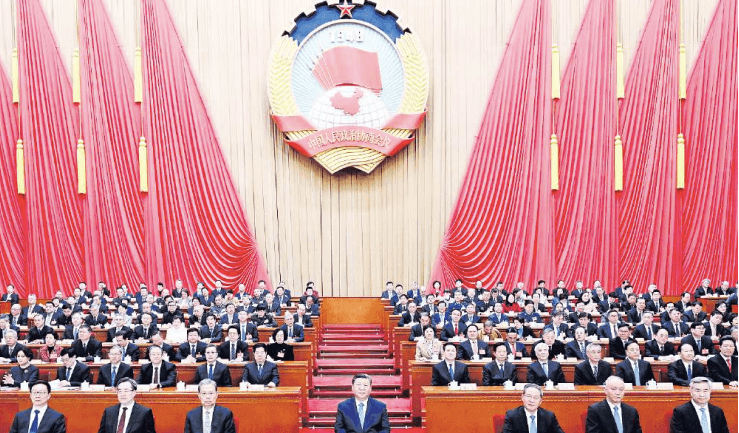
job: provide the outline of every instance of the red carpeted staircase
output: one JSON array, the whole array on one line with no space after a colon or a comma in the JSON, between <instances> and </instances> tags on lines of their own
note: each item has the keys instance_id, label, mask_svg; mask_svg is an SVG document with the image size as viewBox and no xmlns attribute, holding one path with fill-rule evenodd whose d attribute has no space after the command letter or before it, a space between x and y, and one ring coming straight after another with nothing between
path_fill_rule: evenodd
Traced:
<instances>
[{"instance_id":1,"label":"red carpeted staircase","mask_svg":"<svg viewBox=\"0 0 739 433\"><path fill-rule=\"evenodd\" d=\"M402 395L402 379L395 366L390 349L380 325L366 324L328 324L323 326L319 337L313 385L309 395L308 404L309 417L308 426L304 431L317 432L321 431L332 432L338 403L352 396L351 379L355 373L366 373L372 376L372 396L386 403L392 429L410 429L406 432L422 432L422 428L412 428L412 420L410 416L411 403L409 398Z\"/></svg>"}]
</instances>

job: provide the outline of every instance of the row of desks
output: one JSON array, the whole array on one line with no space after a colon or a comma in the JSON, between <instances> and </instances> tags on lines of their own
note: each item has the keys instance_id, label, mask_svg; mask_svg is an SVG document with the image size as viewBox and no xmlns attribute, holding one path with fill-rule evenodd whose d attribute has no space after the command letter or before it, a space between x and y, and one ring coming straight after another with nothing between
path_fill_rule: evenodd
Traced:
<instances>
[{"instance_id":1,"label":"row of desks","mask_svg":"<svg viewBox=\"0 0 739 433\"><path fill-rule=\"evenodd\" d=\"M506 391L498 387L482 387L472 391L451 391L444 387L431 387L423 386L422 390L425 400L425 424L429 433L454 431L465 432L491 431L498 432L502 431L506 411L522 405L521 391ZM670 391L647 390L643 387L636 387L625 394L624 402L633 406L639 411L642 430L649 433L668 433L670 419L674 408L690 400L689 390L682 386ZM585 419L588 406L604 399L605 395L602 387L592 386L582 386L573 391L545 391L542 407L556 413L559 424L566 433L585 433ZM724 410L731 433L737 433L737 391L727 389L712 391L711 403L720 407Z\"/></svg>"},{"instance_id":2,"label":"row of desks","mask_svg":"<svg viewBox=\"0 0 739 433\"><path fill-rule=\"evenodd\" d=\"M297 389L299 406L295 408L295 413L300 415L301 419L307 419L307 400L308 392L312 382L312 374L308 374L309 370L308 361L296 361L292 362L283 362L278 364L280 379L279 391L286 387ZM181 381L193 385L197 367L201 364L177 364L177 382ZM219 390L231 393L233 389L237 390L241 379L245 363L229 363L229 371L231 376L233 387ZM39 378L43 380L52 380L57 379L57 370L62 364L35 364L39 371ZM92 377L92 384L97 383L100 367L104 364L89 364ZM138 376L141 364L133 363L134 379ZM0 371L0 377L9 370L10 366L1 366ZM90 395L92 399L100 397L99 393L87 393L83 392L82 395ZM5 417L0 415L0 431L4 431L2 421ZM235 393L236 397L244 393ZM270 432L279 430L266 430ZM270 394L269 390L264 393ZM2 412L4 414L13 412ZM183 394L179 392L175 395Z\"/></svg>"},{"instance_id":3,"label":"row of desks","mask_svg":"<svg viewBox=\"0 0 739 433\"><path fill-rule=\"evenodd\" d=\"M234 414L236 430L241 433L254 433L275 432L298 433L300 425L300 407L302 402L304 408L303 389L293 386L281 386L275 389L259 392L238 391L238 389L219 389L218 404L229 408ZM116 393L111 391L100 392L54 391L49 402L50 407L64 414L67 420L67 433L86 433L97 431L104 409L118 403ZM200 404L196 392L179 392L172 390L156 390L137 394L136 401L153 410L157 433L174 433L183 431L187 412ZM16 391L5 391L0 393L0 431L10 431L14 414L31 406L28 392ZM280 372L282 377L282 364Z\"/></svg>"}]
</instances>

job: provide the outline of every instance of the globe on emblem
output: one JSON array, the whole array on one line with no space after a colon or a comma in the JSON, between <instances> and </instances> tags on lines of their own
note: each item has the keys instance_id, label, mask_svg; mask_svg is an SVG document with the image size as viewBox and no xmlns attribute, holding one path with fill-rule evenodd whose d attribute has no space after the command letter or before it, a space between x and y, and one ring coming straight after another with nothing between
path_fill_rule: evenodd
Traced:
<instances>
[{"instance_id":1,"label":"globe on emblem","mask_svg":"<svg viewBox=\"0 0 739 433\"><path fill-rule=\"evenodd\" d=\"M339 126L350 125L370 127L378 129L384 126L390 115L388 110L377 95L373 91L359 86L343 85L329 89L316 99L312 105L308 117L312 124L319 129L324 129Z\"/></svg>"}]
</instances>

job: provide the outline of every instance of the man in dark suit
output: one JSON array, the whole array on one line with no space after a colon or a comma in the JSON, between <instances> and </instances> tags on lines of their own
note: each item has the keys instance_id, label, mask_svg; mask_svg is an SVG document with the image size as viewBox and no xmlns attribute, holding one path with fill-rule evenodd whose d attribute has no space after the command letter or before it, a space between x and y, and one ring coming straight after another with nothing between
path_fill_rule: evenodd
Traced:
<instances>
[{"instance_id":1,"label":"man in dark suit","mask_svg":"<svg viewBox=\"0 0 739 433\"><path fill-rule=\"evenodd\" d=\"M153 322L153 315L150 313L143 313L139 316L140 324L134 328L134 339L139 340L150 341L153 335L159 332L158 328Z\"/></svg>"},{"instance_id":2,"label":"man in dark suit","mask_svg":"<svg viewBox=\"0 0 739 433\"><path fill-rule=\"evenodd\" d=\"M673 411L672 417L670 421L670 433L697 433L709 431L713 433L729 433L728 424L722 409L709 403L711 394L711 380L704 377L694 377L689 384L691 397L691 401L677 407Z\"/></svg>"},{"instance_id":3,"label":"man in dark suit","mask_svg":"<svg viewBox=\"0 0 739 433\"><path fill-rule=\"evenodd\" d=\"M220 343L223 339L223 335L221 325L217 324L216 317L212 314L206 314L206 324L200 328L200 337L203 342L207 344L216 343Z\"/></svg>"},{"instance_id":4,"label":"man in dark suit","mask_svg":"<svg viewBox=\"0 0 739 433\"><path fill-rule=\"evenodd\" d=\"M518 341L519 336L515 328L509 327L506 334L506 338L504 344L507 350L508 354L514 354L514 359L520 359L528 356L525 345Z\"/></svg>"},{"instance_id":5,"label":"man in dark suit","mask_svg":"<svg viewBox=\"0 0 739 433\"><path fill-rule=\"evenodd\" d=\"M90 370L86 364L78 362L74 352L71 348L66 348L61 351L60 359L64 364L57 369L57 379L61 381L60 386L65 387L79 387L82 382L91 382Z\"/></svg>"},{"instance_id":6,"label":"man in dark suit","mask_svg":"<svg viewBox=\"0 0 739 433\"><path fill-rule=\"evenodd\" d=\"M108 352L108 356L110 363L103 364L99 369L97 384L102 384L108 387L115 387L121 379L127 377L133 379L133 370L131 366L122 362L122 349L118 346L112 346Z\"/></svg>"},{"instance_id":7,"label":"man in dark suit","mask_svg":"<svg viewBox=\"0 0 739 433\"><path fill-rule=\"evenodd\" d=\"M608 378L612 375L612 366L608 362L601 360L602 352L602 348L599 343L592 343L586 349L587 355L587 359L575 366L574 381L575 385L603 385Z\"/></svg>"},{"instance_id":8,"label":"man in dark suit","mask_svg":"<svg viewBox=\"0 0 739 433\"><path fill-rule=\"evenodd\" d=\"M218 353L215 345L210 344L206 347L205 354L206 362L197 368L193 384L198 384L205 379L213 380L218 386L227 387L232 385L231 377L228 366L222 363L218 362Z\"/></svg>"},{"instance_id":9,"label":"man in dark suit","mask_svg":"<svg viewBox=\"0 0 739 433\"><path fill-rule=\"evenodd\" d=\"M115 335L119 332L124 331L130 333L134 333L129 326L125 326L125 318L120 314L116 314L113 319L113 326L108 330L107 337L107 342L115 342Z\"/></svg>"},{"instance_id":10,"label":"man in dark suit","mask_svg":"<svg viewBox=\"0 0 739 433\"><path fill-rule=\"evenodd\" d=\"M616 366L616 375L622 378L626 382L638 386L644 386L649 381L654 379L654 375L650 363L640 359L640 351L639 344L635 341L628 344L626 350L627 358Z\"/></svg>"},{"instance_id":11,"label":"man in dark suit","mask_svg":"<svg viewBox=\"0 0 739 433\"><path fill-rule=\"evenodd\" d=\"M207 345L206 343L200 341L200 334L198 328L194 327L188 328L187 337L188 341L180 345L177 357L179 361L198 362L204 362L204 352Z\"/></svg>"},{"instance_id":12,"label":"man in dark suit","mask_svg":"<svg viewBox=\"0 0 739 433\"><path fill-rule=\"evenodd\" d=\"M66 433L66 420L64 415L52 409L48 406L48 402L51 396L51 387L48 382L42 381L36 381L30 384L30 398L32 403L32 407L16 414L13 420L9 433L26 433L30 432L43 433Z\"/></svg>"},{"instance_id":13,"label":"man in dark suit","mask_svg":"<svg viewBox=\"0 0 739 433\"><path fill-rule=\"evenodd\" d=\"M286 312L284 316L284 323L281 327L285 335L285 339L287 343L298 342L303 342L305 338L304 335L303 326L294 324L294 317L290 312Z\"/></svg>"},{"instance_id":14,"label":"man in dark suit","mask_svg":"<svg viewBox=\"0 0 739 433\"><path fill-rule=\"evenodd\" d=\"M603 338L612 339L618 337L618 326L621 322L619 320L619 312L614 310L610 310L607 314L607 322L601 325L598 329L597 334L598 338Z\"/></svg>"},{"instance_id":15,"label":"man in dark suit","mask_svg":"<svg viewBox=\"0 0 739 433\"><path fill-rule=\"evenodd\" d=\"M629 325L625 323L621 323L618 328L618 336L614 338L609 341L609 352L610 356L617 360L622 360L626 358L626 346L631 342L635 341L630 334Z\"/></svg>"},{"instance_id":16,"label":"man in dark suit","mask_svg":"<svg viewBox=\"0 0 739 433\"><path fill-rule=\"evenodd\" d=\"M690 326L690 335L686 336L682 339L680 344L690 344L693 348L696 355L707 357L709 355L715 353L714 345L710 337L704 336L705 328L702 322L693 322Z\"/></svg>"},{"instance_id":17,"label":"man in dark suit","mask_svg":"<svg viewBox=\"0 0 739 433\"><path fill-rule=\"evenodd\" d=\"M352 387L353 397L343 401L338 406L334 429L335 433L363 433L367 432L384 433L390 433L390 427L387 409L385 404L375 399L370 397L371 391L371 383L372 379L369 375L360 373L355 375L352 380Z\"/></svg>"},{"instance_id":18,"label":"man in dark suit","mask_svg":"<svg viewBox=\"0 0 739 433\"><path fill-rule=\"evenodd\" d=\"M420 318L420 323L415 325L411 327L411 331L409 334L409 341L416 341L424 338L423 334L423 330L424 330L426 326L430 326L431 322L430 315L426 312L422 312Z\"/></svg>"},{"instance_id":19,"label":"man in dark suit","mask_svg":"<svg viewBox=\"0 0 739 433\"><path fill-rule=\"evenodd\" d=\"M674 338L681 338L686 335L689 331L689 327L686 323L682 321L682 314L678 309L674 309L669 313L670 321L666 322L662 321L662 327L668 331L669 337Z\"/></svg>"},{"instance_id":20,"label":"man in dark suit","mask_svg":"<svg viewBox=\"0 0 739 433\"><path fill-rule=\"evenodd\" d=\"M13 363L17 363L17 353L25 347L27 347L17 342L17 331L11 329L6 331L5 338L6 345L0 346L0 360L7 362Z\"/></svg>"},{"instance_id":21,"label":"man in dark suit","mask_svg":"<svg viewBox=\"0 0 739 433\"><path fill-rule=\"evenodd\" d=\"M694 377L703 377L707 376L705 368L701 363L694 361L695 353L692 347L688 342L680 345L679 359L673 362L668 365L668 377L669 381L676 385L685 386L689 386L690 380Z\"/></svg>"},{"instance_id":22,"label":"man in dark suit","mask_svg":"<svg viewBox=\"0 0 739 433\"><path fill-rule=\"evenodd\" d=\"M586 433L642 433L638 411L633 407L622 402L624 394L625 385L623 380L617 376L610 376L605 383L605 390L606 398L599 402L593 404L588 407L586 422Z\"/></svg>"},{"instance_id":23,"label":"man in dark suit","mask_svg":"<svg viewBox=\"0 0 739 433\"><path fill-rule=\"evenodd\" d=\"M164 355L164 359L168 361L173 361L177 359L177 351L172 346L165 342L160 332L156 332L158 333L153 334L151 340L151 346L155 346L159 347L162 351ZM150 351L147 350L147 359L149 359L148 356Z\"/></svg>"},{"instance_id":24,"label":"man in dark suit","mask_svg":"<svg viewBox=\"0 0 739 433\"><path fill-rule=\"evenodd\" d=\"M71 348L74 353L74 356L86 362L90 362L94 360L95 357L102 357L102 343L92 338L92 333L90 327L87 325L80 325L78 333L78 339L73 342Z\"/></svg>"},{"instance_id":25,"label":"man in dark suit","mask_svg":"<svg viewBox=\"0 0 739 433\"><path fill-rule=\"evenodd\" d=\"M6 287L7 293L3 294L1 299L0 300L2 302L8 302L12 305L14 304L18 304L19 300L19 297L17 293L15 293L15 287L11 284Z\"/></svg>"},{"instance_id":26,"label":"man in dark suit","mask_svg":"<svg viewBox=\"0 0 739 433\"><path fill-rule=\"evenodd\" d=\"M523 405L507 411L505 417L503 433L520 433L534 431L538 433L564 433L560 426L554 413L540 407L543 397L543 392L540 386L532 383L527 383L524 387L522 398Z\"/></svg>"},{"instance_id":27,"label":"man in dark suit","mask_svg":"<svg viewBox=\"0 0 739 433\"><path fill-rule=\"evenodd\" d=\"M454 380L458 383L467 383L471 382L467 365L457 360L457 348L452 342L446 342L443 347L443 355L444 359L439 363L433 366L431 386L445 386Z\"/></svg>"},{"instance_id":28,"label":"man in dark suit","mask_svg":"<svg viewBox=\"0 0 739 433\"><path fill-rule=\"evenodd\" d=\"M495 359L483 367L483 386L498 386L503 385L507 380L514 384L515 384L517 380L516 369L515 365L507 361L507 349L503 343L497 343L494 347L494 353Z\"/></svg>"},{"instance_id":29,"label":"man in dark suit","mask_svg":"<svg viewBox=\"0 0 739 433\"><path fill-rule=\"evenodd\" d=\"M544 327L544 329L552 329L555 334L555 338L558 340L564 340L567 336L569 330L569 326L564 322L564 314L561 312L557 312L552 314L551 318L551 322Z\"/></svg>"},{"instance_id":30,"label":"man in dark suit","mask_svg":"<svg viewBox=\"0 0 739 433\"><path fill-rule=\"evenodd\" d=\"M252 323L249 322L249 314L243 310L238 313L238 317L239 321L237 325L239 329L240 341L246 342L246 343L259 341L258 331L256 326Z\"/></svg>"},{"instance_id":31,"label":"man in dark suit","mask_svg":"<svg viewBox=\"0 0 739 433\"><path fill-rule=\"evenodd\" d=\"M549 359L554 359L560 355L565 356L565 344L561 341L555 338L555 331L551 328L547 328L543 330L541 335L542 339L534 343L534 348L540 342L544 342L549 348Z\"/></svg>"},{"instance_id":32,"label":"man in dark suit","mask_svg":"<svg viewBox=\"0 0 739 433\"><path fill-rule=\"evenodd\" d=\"M636 301L635 306L628 311L627 315L627 319L631 324L635 325L643 321L643 314L647 311L646 306L646 300L640 297Z\"/></svg>"},{"instance_id":33,"label":"man in dark suit","mask_svg":"<svg viewBox=\"0 0 739 433\"><path fill-rule=\"evenodd\" d=\"M123 352L123 357L130 357L131 362L138 362L140 355L139 347L136 345L130 342L129 337L130 333L125 331L121 331L116 334L115 340L117 345L120 346Z\"/></svg>"},{"instance_id":34,"label":"man in dark suit","mask_svg":"<svg viewBox=\"0 0 739 433\"><path fill-rule=\"evenodd\" d=\"M30 326L27 334L26 339L30 344L35 343L39 344L43 344L45 340L46 334L52 334L56 335L51 327L47 325L45 325L44 316L40 314L34 314L30 320L29 318L29 325L32 321L34 326Z\"/></svg>"},{"instance_id":35,"label":"man in dark suit","mask_svg":"<svg viewBox=\"0 0 739 433\"><path fill-rule=\"evenodd\" d=\"M653 313L650 311L645 311L642 315L642 322L635 327L634 332L634 338L641 338L647 341L652 340L661 327L653 323Z\"/></svg>"},{"instance_id":36,"label":"man in dark suit","mask_svg":"<svg viewBox=\"0 0 739 433\"><path fill-rule=\"evenodd\" d=\"M478 339L478 330L477 325L473 324L467 327L467 339L460 344L458 354L459 359L468 360L478 360L482 358L490 357L490 349L488 343Z\"/></svg>"},{"instance_id":37,"label":"man in dark suit","mask_svg":"<svg viewBox=\"0 0 739 433\"><path fill-rule=\"evenodd\" d=\"M148 350L148 355L150 362L141 366L137 380L138 384L150 384L154 388L161 388L172 387L176 385L176 365L162 360L163 351L161 347L152 345Z\"/></svg>"},{"instance_id":38,"label":"man in dark suit","mask_svg":"<svg viewBox=\"0 0 739 433\"><path fill-rule=\"evenodd\" d=\"M310 315L306 314L306 308L304 304L298 304L296 313L293 314L294 319L295 323L301 325L305 328L314 327Z\"/></svg>"},{"instance_id":39,"label":"man in dark suit","mask_svg":"<svg viewBox=\"0 0 739 433\"><path fill-rule=\"evenodd\" d=\"M544 342L539 342L534 346L534 350L537 360L528 365L527 370L527 382L543 385L550 379L555 386L561 382L565 382L565 378L561 366L558 362L549 359L549 346Z\"/></svg>"},{"instance_id":40,"label":"man in dark suit","mask_svg":"<svg viewBox=\"0 0 739 433\"><path fill-rule=\"evenodd\" d=\"M461 310L456 309L451 312L451 322L446 324L442 329L440 340L443 341L447 341L456 337L457 340L461 340L465 334L467 326L461 321Z\"/></svg>"},{"instance_id":41,"label":"man in dark suit","mask_svg":"<svg viewBox=\"0 0 739 433\"><path fill-rule=\"evenodd\" d=\"M668 331L662 327L655 335L654 339L645 343L645 357L654 357L656 358L674 355L675 354L674 345L668 341Z\"/></svg>"},{"instance_id":42,"label":"man in dark suit","mask_svg":"<svg viewBox=\"0 0 739 433\"><path fill-rule=\"evenodd\" d=\"M105 315L100 313L100 307L96 305L90 307L90 314L86 317L84 321L87 325L91 327L95 327L99 328L104 326L108 324L108 319Z\"/></svg>"},{"instance_id":43,"label":"man in dark suit","mask_svg":"<svg viewBox=\"0 0 739 433\"><path fill-rule=\"evenodd\" d=\"M253 346L254 362L245 365L242 377L242 381L251 384L261 384L270 387L275 387L279 385L279 372L276 364L266 360L266 345L263 343L258 343Z\"/></svg>"},{"instance_id":44,"label":"man in dark suit","mask_svg":"<svg viewBox=\"0 0 739 433\"><path fill-rule=\"evenodd\" d=\"M226 407L215 405L218 397L217 385L214 380L204 379L198 383L198 396L202 405L187 412L184 433L203 433L203 425L209 421L211 433L236 433L233 413Z\"/></svg>"},{"instance_id":45,"label":"man in dark suit","mask_svg":"<svg viewBox=\"0 0 739 433\"><path fill-rule=\"evenodd\" d=\"M565 345L565 354L567 358L575 358L579 360L584 360L586 357L587 346L590 344L585 340L586 335L584 334L586 333L585 329L581 327L576 327L574 335L574 339Z\"/></svg>"},{"instance_id":46,"label":"man in dark suit","mask_svg":"<svg viewBox=\"0 0 739 433\"><path fill-rule=\"evenodd\" d=\"M239 340L239 328L236 324L229 327L227 334L227 340L218 347L218 356L220 359L238 362L243 362L248 360L248 344Z\"/></svg>"},{"instance_id":47,"label":"man in dark suit","mask_svg":"<svg viewBox=\"0 0 739 433\"><path fill-rule=\"evenodd\" d=\"M698 322L702 322L707 319L706 313L702 311L703 305L701 301L696 301L691 304L691 308L683 312L685 321L691 323Z\"/></svg>"},{"instance_id":48,"label":"man in dark suit","mask_svg":"<svg viewBox=\"0 0 739 433\"><path fill-rule=\"evenodd\" d=\"M122 378L117 385L117 395L119 404L106 408L102 416L98 433L115 433L119 432L134 433L156 433L155 423L153 413L151 409L135 402L137 383L129 378Z\"/></svg>"},{"instance_id":49,"label":"man in dark suit","mask_svg":"<svg viewBox=\"0 0 739 433\"><path fill-rule=\"evenodd\" d=\"M735 388L739 385L737 370L737 356L734 355L736 343L729 335L720 339L720 353L717 355L708 359L707 366L711 380L717 381Z\"/></svg>"}]
</instances>

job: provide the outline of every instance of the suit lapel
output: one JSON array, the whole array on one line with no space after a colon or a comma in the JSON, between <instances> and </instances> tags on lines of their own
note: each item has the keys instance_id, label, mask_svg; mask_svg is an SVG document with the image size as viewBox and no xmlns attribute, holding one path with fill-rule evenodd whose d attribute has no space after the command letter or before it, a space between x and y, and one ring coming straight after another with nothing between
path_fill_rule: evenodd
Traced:
<instances>
[{"instance_id":1,"label":"suit lapel","mask_svg":"<svg viewBox=\"0 0 739 433\"><path fill-rule=\"evenodd\" d=\"M134 404L131 409L131 415L130 413L128 424L126 428L126 433L131 433L132 427L135 422L139 419L138 408L138 404L134 403ZM120 412L120 405L118 405L118 409Z\"/></svg>"}]
</instances>

